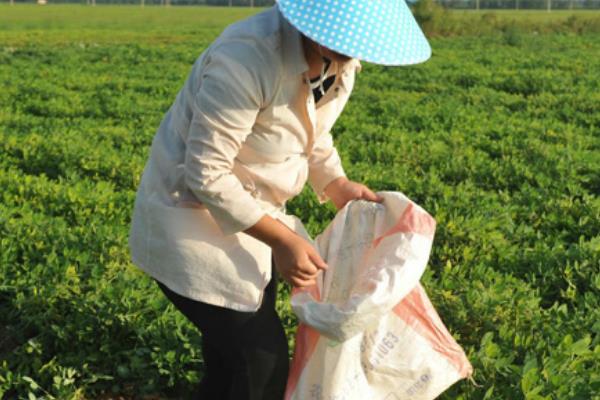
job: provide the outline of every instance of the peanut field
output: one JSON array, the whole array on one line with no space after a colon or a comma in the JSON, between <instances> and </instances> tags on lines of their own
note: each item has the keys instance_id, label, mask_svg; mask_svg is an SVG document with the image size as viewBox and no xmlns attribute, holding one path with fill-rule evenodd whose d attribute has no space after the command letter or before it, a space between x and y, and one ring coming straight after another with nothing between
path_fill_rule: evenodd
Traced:
<instances>
[{"instance_id":1,"label":"peanut field","mask_svg":"<svg viewBox=\"0 0 600 400\"><path fill-rule=\"evenodd\" d=\"M473 364L476 384L462 380L442 395L442 399L600 400L600 29L598 13L556 14L546 22L561 28L545 30L543 11L534 30L504 14L474 13L461 14L456 20L482 27L481 33L445 34L431 31L432 58L424 64L406 67L383 67L364 63L350 100L332 132L348 176L377 190L399 190L426 209L438 222L430 262L422 282L438 312ZM0 399L187 399L201 377L200 334L168 301L153 281L130 262L127 240L135 193L155 132L200 53L228 24L261 10L236 8L97 6L33 6L0 4L0 329ZM288 204L288 212L299 216L314 236L322 230L336 213L332 204L320 205L308 187ZM290 286L281 283L278 305L291 345L297 322L288 305Z\"/></svg>"}]
</instances>

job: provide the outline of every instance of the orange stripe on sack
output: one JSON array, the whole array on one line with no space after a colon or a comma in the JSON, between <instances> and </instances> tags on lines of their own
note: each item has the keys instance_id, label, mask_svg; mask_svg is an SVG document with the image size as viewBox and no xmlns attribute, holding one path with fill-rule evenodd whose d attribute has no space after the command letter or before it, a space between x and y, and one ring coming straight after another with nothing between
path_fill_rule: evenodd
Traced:
<instances>
[{"instance_id":1,"label":"orange stripe on sack","mask_svg":"<svg viewBox=\"0 0 600 400\"><path fill-rule=\"evenodd\" d=\"M295 340L295 346L293 359L290 368L284 399L290 400L296 388L302 373L308 362L312 356L316 348L320 335L316 330L306 324L300 323L297 330ZM320 295L317 285L313 285L307 288L295 288L291 291L293 295L301 291L305 291L312 295L315 300L320 300Z\"/></svg>"},{"instance_id":2,"label":"orange stripe on sack","mask_svg":"<svg viewBox=\"0 0 600 400\"><path fill-rule=\"evenodd\" d=\"M290 400L298 384L301 374L315 351L320 335L315 329L305 324L300 323L296 335L296 341L294 355L289 374L284 399L286 400Z\"/></svg>"},{"instance_id":3,"label":"orange stripe on sack","mask_svg":"<svg viewBox=\"0 0 600 400\"><path fill-rule=\"evenodd\" d=\"M420 283L418 283L412 291L393 309L394 313L413 329L422 337L427 340L433 349L447 358L455 367L461 377L471 376L473 369L462 348L458 345L441 320Z\"/></svg>"},{"instance_id":4,"label":"orange stripe on sack","mask_svg":"<svg viewBox=\"0 0 600 400\"><path fill-rule=\"evenodd\" d=\"M415 287L393 310L406 324L410 326L422 337L427 340L434 350L446 357L455 367L462 377L471 376L473 369L464 352L451 335L439 317L422 286L419 282ZM415 206L413 202L410 202L394 226L384 234L373 242L375 248L383 238L398 233L416 233L433 238L437 222L427 213Z\"/></svg>"},{"instance_id":5,"label":"orange stripe on sack","mask_svg":"<svg viewBox=\"0 0 600 400\"><path fill-rule=\"evenodd\" d=\"M374 247L378 246L381 240L386 237L398 233L414 233L419 234L433 238L436 226L436 221L428 214L418 209L413 202L409 202L409 203L395 225L381 236L375 239L373 243Z\"/></svg>"}]
</instances>

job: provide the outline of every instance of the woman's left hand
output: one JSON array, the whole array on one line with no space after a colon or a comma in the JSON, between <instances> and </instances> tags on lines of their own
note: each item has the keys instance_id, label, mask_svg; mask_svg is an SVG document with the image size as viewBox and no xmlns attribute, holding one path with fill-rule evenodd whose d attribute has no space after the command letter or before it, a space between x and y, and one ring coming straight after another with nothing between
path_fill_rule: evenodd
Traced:
<instances>
[{"instance_id":1,"label":"woman's left hand","mask_svg":"<svg viewBox=\"0 0 600 400\"><path fill-rule=\"evenodd\" d=\"M327 185L325 189L325 193L331 200L338 210L344 207L346 203L352 200L360 199L382 203L383 199L372 191L365 185L351 181L344 177L341 177L334 180Z\"/></svg>"}]
</instances>

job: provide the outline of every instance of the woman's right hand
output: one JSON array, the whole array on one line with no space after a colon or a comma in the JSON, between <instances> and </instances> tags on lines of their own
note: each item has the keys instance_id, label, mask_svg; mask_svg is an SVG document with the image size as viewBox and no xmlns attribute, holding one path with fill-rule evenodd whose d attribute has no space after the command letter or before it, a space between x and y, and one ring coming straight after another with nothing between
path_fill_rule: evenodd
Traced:
<instances>
[{"instance_id":1,"label":"woman's right hand","mask_svg":"<svg viewBox=\"0 0 600 400\"><path fill-rule=\"evenodd\" d=\"M281 222L273 218L268 215L264 215L256 224L244 231L246 233L262 241L271 247L276 269L285 280L296 287L305 287L310 286L316 283L316 278L319 270L325 270L327 266L314 247L306 240L287 227Z\"/></svg>"},{"instance_id":2,"label":"woman's right hand","mask_svg":"<svg viewBox=\"0 0 600 400\"><path fill-rule=\"evenodd\" d=\"M296 234L290 234L276 244L272 246L273 257L275 265L280 275L288 282L295 287L306 287L316 284L316 280L319 270L327 270L327 265L312 245L302 237Z\"/></svg>"}]
</instances>

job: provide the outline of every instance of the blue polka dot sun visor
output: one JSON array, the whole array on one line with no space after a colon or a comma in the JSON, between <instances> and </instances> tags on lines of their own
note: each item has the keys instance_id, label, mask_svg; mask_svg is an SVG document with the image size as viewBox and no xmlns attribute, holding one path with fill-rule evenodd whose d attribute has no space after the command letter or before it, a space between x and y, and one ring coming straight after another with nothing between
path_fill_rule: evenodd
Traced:
<instances>
[{"instance_id":1,"label":"blue polka dot sun visor","mask_svg":"<svg viewBox=\"0 0 600 400\"><path fill-rule=\"evenodd\" d=\"M279 9L284 16L295 28L314 41L339 53L368 62L386 65L406 65L420 63L431 57L431 48L405 1L406 0L277 0Z\"/></svg>"}]
</instances>

